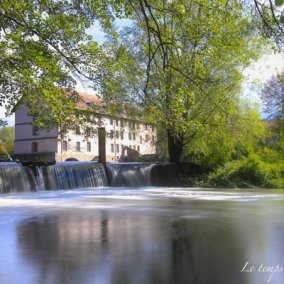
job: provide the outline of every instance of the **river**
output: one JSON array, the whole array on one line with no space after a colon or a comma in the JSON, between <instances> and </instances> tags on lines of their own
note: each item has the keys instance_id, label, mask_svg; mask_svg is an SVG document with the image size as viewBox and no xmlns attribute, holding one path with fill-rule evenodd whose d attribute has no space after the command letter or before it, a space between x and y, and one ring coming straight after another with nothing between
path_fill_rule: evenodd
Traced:
<instances>
[{"instance_id":1,"label":"river","mask_svg":"<svg viewBox=\"0 0 284 284\"><path fill-rule=\"evenodd\" d=\"M0 200L0 284L7 284L68 284L133 284L163 283L214 284L239 284L284 283L284 192L249 190L216 190L188 188L159 188L153 187L119 188L97 188L2 194Z\"/></svg>"}]
</instances>

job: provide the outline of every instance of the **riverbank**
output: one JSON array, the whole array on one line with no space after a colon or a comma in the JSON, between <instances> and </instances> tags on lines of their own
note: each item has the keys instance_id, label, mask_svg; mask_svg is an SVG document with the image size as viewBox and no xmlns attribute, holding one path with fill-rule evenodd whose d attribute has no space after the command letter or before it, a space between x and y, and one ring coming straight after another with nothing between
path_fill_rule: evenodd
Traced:
<instances>
[{"instance_id":1,"label":"riverbank","mask_svg":"<svg viewBox=\"0 0 284 284\"><path fill-rule=\"evenodd\" d=\"M247 158L231 161L214 169L207 168L189 163L182 163L177 166L177 172L174 184L176 186L190 186L222 188L284 188L284 162L281 160L273 163L269 163L262 160L255 155Z\"/></svg>"}]
</instances>

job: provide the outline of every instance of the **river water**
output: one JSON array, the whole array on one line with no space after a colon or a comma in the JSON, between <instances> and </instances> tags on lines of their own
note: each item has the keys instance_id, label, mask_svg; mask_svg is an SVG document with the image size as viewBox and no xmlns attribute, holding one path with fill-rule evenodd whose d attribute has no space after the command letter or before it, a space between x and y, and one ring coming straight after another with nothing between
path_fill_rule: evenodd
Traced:
<instances>
[{"instance_id":1,"label":"river water","mask_svg":"<svg viewBox=\"0 0 284 284\"><path fill-rule=\"evenodd\" d=\"M32 192L2 194L0 200L0 284L7 284L97 284L159 283L220 284L239 284L284 283L284 194L277 192L241 191L233 190L219 191L188 188L106 188L84 190Z\"/></svg>"}]
</instances>

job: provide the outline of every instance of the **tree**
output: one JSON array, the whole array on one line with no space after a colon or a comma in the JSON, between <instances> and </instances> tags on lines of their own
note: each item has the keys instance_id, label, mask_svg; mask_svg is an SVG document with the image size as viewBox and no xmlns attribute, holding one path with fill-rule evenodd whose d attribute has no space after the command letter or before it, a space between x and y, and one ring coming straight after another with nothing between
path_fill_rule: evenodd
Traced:
<instances>
[{"instance_id":1,"label":"tree","mask_svg":"<svg viewBox=\"0 0 284 284\"><path fill-rule=\"evenodd\" d=\"M105 99L138 105L144 111L149 121L154 122L167 133L169 156L171 162L178 162L181 157L184 147L198 135L205 134L212 117L216 113L222 113L232 117L236 116L236 108L240 83L242 78L241 73L242 68L248 65L251 59L256 58L256 45L261 42L253 36L253 30L248 28L250 22L245 13L244 7L237 1L224 1L220 0L204 1L200 0L191 2L181 0L171 1L138 1L138 3L131 1L133 9L136 13L132 27L126 31L123 37L113 38L107 45L111 54L108 72L103 85ZM109 80L111 73L114 80Z\"/></svg>"},{"instance_id":2,"label":"tree","mask_svg":"<svg viewBox=\"0 0 284 284\"><path fill-rule=\"evenodd\" d=\"M271 1L273 0L264 1L254 0L255 16L255 20L257 21L259 20L260 25L259 27L266 37L272 38L277 45L282 50L284 42L284 9L283 11L284 5L284 0L277 0Z\"/></svg>"},{"instance_id":3,"label":"tree","mask_svg":"<svg viewBox=\"0 0 284 284\"><path fill-rule=\"evenodd\" d=\"M15 140L14 128L12 127L5 127L0 129L0 154L5 155L8 153L10 154L8 155L12 155L14 151L14 138Z\"/></svg>"},{"instance_id":4,"label":"tree","mask_svg":"<svg viewBox=\"0 0 284 284\"><path fill-rule=\"evenodd\" d=\"M253 108L243 101L236 107L238 115L234 117L226 116L222 115L222 113L215 113L211 118L209 128L208 126L206 135L198 135L195 140L188 145L185 150L185 155L189 157L189 159L197 164L203 165L212 169L224 164L229 161L243 158L259 150L266 137L266 123L262 121L258 109Z\"/></svg>"},{"instance_id":5,"label":"tree","mask_svg":"<svg viewBox=\"0 0 284 284\"><path fill-rule=\"evenodd\" d=\"M37 124L41 127L47 127L50 123L55 124L76 120L76 103L79 98L75 91L76 79L87 79L92 82L94 89L99 84L98 71L104 59L104 54L98 45L86 31L97 18L103 27L107 28L114 17L114 11L111 7L116 10L117 16L122 1L114 1L102 0L98 1L56 0L1 0L0 5L0 105L8 103L8 111L12 112L19 103L26 104L30 107L31 115L35 116Z\"/></svg>"},{"instance_id":6,"label":"tree","mask_svg":"<svg viewBox=\"0 0 284 284\"><path fill-rule=\"evenodd\" d=\"M68 125L79 118L76 106L78 95L75 91L76 78L87 79L92 82L92 86L105 92L112 90L105 97L114 102L114 98L129 104L134 104L144 110L148 116L149 121L156 122L167 132L170 157L171 161L179 161L184 145L201 132L213 113L217 111L227 112L223 105L236 99L237 93L241 78L241 68L247 65L251 58L256 58L254 48L260 42L256 40L250 45L251 36L254 27L241 1L235 0L199 0L191 2L183 0L140 0L136 1L108 0L91 1L85 0L29 0L2 0L0 4L0 104L8 102L10 112L20 103L27 104L39 127L46 127L50 124L54 125ZM107 55L108 47L100 47L85 31L98 19L105 31L112 35L111 23L115 17L126 17L132 19L140 39L136 41L138 45L123 50L120 39L116 55L111 56ZM120 98L115 94L115 89L119 91ZM135 55L139 55L138 67Z\"/></svg>"},{"instance_id":7,"label":"tree","mask_svg":"<svg viewBox=\"0 0 284 284\"><path fill-rule=\"evenodd\" d=\"M283 79L284 73L280 74L278 74L270 79L264 87L261 94L261 98L264 106L264 111L269 117L270 118L279 118L283 120L284 120L284 88Z\"/></svg>"},{"instance_id":8,"label":"tree","mask_svg":"<svg viewBox=\"0 0 284 284\"><path fill-rule=\"evenodd\" d=\"M6 121L1 118L0 119L0 128L3 127L7 126L7 121Z\"/></svg>"},{"instance_id":9,"label":"tree","mask_svg":"<svg viewBox=\"0 0 284 284\"><path fill-rule=\"evenodd\" d=\"M268 116L269 121L270 119L270 129L272 132L271 137L273 139L269 139L270 143L273 142L272 145L276 146L280 151L282 156L283 155L282 151L284 150L284 94L283 73L275 76L270 79L264 87L262 91L261 97L264 107L264 111Z\"/></svg>"}]
</instances>

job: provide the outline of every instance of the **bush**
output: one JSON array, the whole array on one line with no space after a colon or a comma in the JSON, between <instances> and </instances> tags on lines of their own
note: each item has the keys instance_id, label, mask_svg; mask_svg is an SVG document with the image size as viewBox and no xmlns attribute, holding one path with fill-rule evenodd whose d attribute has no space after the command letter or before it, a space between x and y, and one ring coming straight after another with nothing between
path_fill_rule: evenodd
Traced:
<instances>
[{"instance_id":1,"label":"bush","mask_svg":"<svg viewBox=\"0 0 284 284\"><path fill-rule=\"evenodd\" d=\"M212 173L208 177L208 186L221 187L238 187L242 188L247 187L275 188L284 188L284 161L282 160L271 163L262 160L261 157L255 154L253 154L245 158L238 160L228 162L223 166L218 168Z\"/></svg>"}]
</instances>

